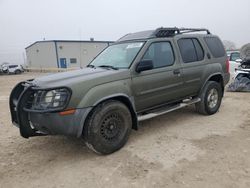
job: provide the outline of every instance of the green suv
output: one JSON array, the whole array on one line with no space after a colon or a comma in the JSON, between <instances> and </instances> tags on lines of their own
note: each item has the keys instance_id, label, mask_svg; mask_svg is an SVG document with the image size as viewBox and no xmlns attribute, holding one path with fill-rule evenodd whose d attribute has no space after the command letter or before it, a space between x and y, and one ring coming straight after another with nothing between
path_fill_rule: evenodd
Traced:
<instances>
[{"instance_id":1,"label":"green suv","mask_svg":"<svg viewBox=\"0 0 250 188\"><path fill-rule=\"evenodd\" d=\"M10 96L10 109L13 124L19 127L21 135L25 138L42 135L53 135L57 134L83 138L89 148L98 153L109 154L121 148L126 142L132 129L138 130L138 122L161 115L188 105L195 104L197 111L202 114L211 115L217 112L220 106L224 91L224 86L229 82L228 62L226 53L220 40L217 36L213 35L206 29L178 28L157 28L159 29L128 34L121 38L103 51L84 69L55 74L21 82L15 86Z\"/></svg>"}]
</instances>

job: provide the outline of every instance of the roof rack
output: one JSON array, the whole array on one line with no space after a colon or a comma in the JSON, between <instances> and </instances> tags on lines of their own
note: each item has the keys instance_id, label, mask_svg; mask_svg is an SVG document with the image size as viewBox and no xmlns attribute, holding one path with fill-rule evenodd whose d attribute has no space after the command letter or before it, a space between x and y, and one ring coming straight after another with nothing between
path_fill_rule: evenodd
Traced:
<instances>
[{"instance_id":1,"label":"roof rack","mask_svg":"<svg viewBox=\"0 0 250 188\"><path fill-rule=\"evenodd\" d=\"M207 34L211 34L209 30L204 28L179 28L175 27L171 28L165 28L161 27L161 28L156 29L153 33L154 36L159 37L169 37L180 34L196 32L201 32L205 31Z\"/></svg>"}]
</instances>

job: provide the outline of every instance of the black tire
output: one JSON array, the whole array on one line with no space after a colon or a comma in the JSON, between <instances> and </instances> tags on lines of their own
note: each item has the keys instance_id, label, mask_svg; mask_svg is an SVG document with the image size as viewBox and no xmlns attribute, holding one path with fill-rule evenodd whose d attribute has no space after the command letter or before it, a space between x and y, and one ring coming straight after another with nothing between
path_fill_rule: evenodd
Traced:
<instances>
[{"instance_id":1,"label":"black tire","mask_svg":"<svg viewBox=\"0 0 250 188\"><path fill-rule=\"evenodd\" d=\"M85 142L88 147L95 152L99 154L109 154L114 152L118 150L125 145L127 141L131 131L132 127L132 119L131 114L128 108L122 103L118 101L111 100L102 103L95 107L88 117L84 126L83 134Z\"/></svg>"},{"instance_id":2,"label":"black tire","mask_svg":"<svg viewBox=\"0 0 250 188\"><path fill-rule=\"evenodd\" d=\"M219 110L221 104L222 96L222 87L220 83L213 81L208 81L204 87L201 94L200 95L201 101L198 103L196 103L196 109L198 113L205 115L211 115L215 113ZM217 101L216 98L216 94L217 96Z\"/></svg>"},{"instance_id":3,"label":"black tire","mask_svg":"<svg viewBox=\"0 0 250 188\"><path fill-rule=\"evenodd\" d=\"M16 74L21 74L21 71L20 70L16 70L15 73Z\"/></svg>"}]
</instances>

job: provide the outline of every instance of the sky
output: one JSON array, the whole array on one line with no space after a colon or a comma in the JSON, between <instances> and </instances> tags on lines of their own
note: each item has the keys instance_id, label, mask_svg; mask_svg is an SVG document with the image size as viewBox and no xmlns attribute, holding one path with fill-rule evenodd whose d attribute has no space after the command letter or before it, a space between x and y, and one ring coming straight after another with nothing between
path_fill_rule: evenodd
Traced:
<instances>
[{"instance_id":1,"label":"sky","mask_svg":"<svg viewBox=\"0 0 250 188\"><path fill-rule=\"evenodd\" d=\"M238 48L245 44L250 42L250 0L179 0L175 1L171 0L0 0L0 62L21 63L25 62L25 47L38 40L88 40L92 37L96 40L115 40L128 33L146 30L155 29L159 27L203 27L207 28L214 34L219 35L222 40L229 40L234 42Z\"/></svg>"}]
</instances>

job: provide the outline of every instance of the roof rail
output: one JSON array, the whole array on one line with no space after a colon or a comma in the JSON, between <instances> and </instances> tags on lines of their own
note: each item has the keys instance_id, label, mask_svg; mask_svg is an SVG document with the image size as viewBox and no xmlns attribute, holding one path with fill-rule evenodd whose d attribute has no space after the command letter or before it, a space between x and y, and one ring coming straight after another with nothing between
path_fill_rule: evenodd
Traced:
<instances>
[{"instance_id":1,"label":"roof rail","mask_svg":"<svg viewBox=\"0 0 250 188\"><path fill-rule=\"evenodd\" d=\"M159 37L169 37L180 34L186 33L197 32L201 32L205 31L207 34L211 34L209 30L204 28L179 28L175 27L171 28L165 28L161 27L161 28L156 29L153 33L154 36Z\"/></svg>"},{"instance_id":2,"label":"roof rail","mask_svg":"<svg viewBox=\"0 0 250 188\"><path fill-rule=\"evenodd\" d=\"M204 31L208 33L206 34L211 34L211 33L208 29L204 28L179 28L179 29L181 32L182 33L199 32L203 32Z\"/></svg>"}]
</instances>

